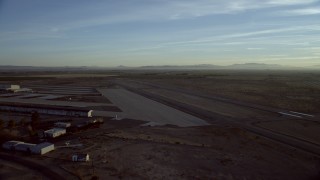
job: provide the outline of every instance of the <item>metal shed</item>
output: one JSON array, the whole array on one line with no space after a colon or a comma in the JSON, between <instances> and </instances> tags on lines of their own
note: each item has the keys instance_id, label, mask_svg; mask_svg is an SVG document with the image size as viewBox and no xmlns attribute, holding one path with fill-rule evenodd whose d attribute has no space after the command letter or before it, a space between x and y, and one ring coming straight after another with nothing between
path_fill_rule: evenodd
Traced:
<instances>
[{"instance_id":1,"label":"metal shed","mask_svg":"<svg viewBox=\"0 0 320 180\"><path fill-rule=\"evenodd\" d=\"M39 154L42 155L49 152L54 150L54 144L46 142L38 144L37 145L31 148L31 152L35 154Z\"/></svg>"},{"instance_id":2,"label":"metal shed","mask_svg":"<svg viewBox=\"0 0 320 180\"><path fill-rule=\"evenodd\" d=\"M58 115L65 116L86 117L92 117L92 114L93 110L90 110L86 108L76 107L65 106L45 105L40 104L20 103L14 103L0 102L0 110L3 111L19 112L24 113L28 113L37 112L40 114Z\"/></svg>"},{"instance_id":3,"label":"metal shed","mask_svg":"<svg viewBox=\"0 0 320 180\"><path fill-rule=\"evenodd\" d=\"M16 85L6 84L0 84L0 90L16 90L20 89L20 85Z\"/></svg>"},{"instance_id":4,"label":"metal shed","mask_svg":"<svg viewBox=\"0 0 320 180\"><path fill-rule=\"evenodd\" d=\"M44 131L44 134L47 138L48 137L54 138L60 136L64 134L66 134L66 129L60 128L55 128L51 129Z\"/></svg>"}]
</instances>

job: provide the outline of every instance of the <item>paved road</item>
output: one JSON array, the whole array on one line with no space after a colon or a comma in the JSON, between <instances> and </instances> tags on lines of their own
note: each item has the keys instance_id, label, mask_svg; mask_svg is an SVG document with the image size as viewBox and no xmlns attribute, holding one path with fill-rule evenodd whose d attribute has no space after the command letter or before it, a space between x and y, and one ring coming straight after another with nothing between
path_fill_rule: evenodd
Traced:
<instances>
[{"instance_id":1,"label":"paved road","mask_svg":"<svg viewBox=\"0 0 320 180\"><path fill-rule=\"evenodd\" d=\"M122 81L115 81L115 83L123 86L127 86L127 82L130 82L147 86L158 89L162 89L170 91L178 92L196 97L203 98L214 101L218 102L222 102L231 104L236 105L240 107L244 107L272 113L274 113L277 115L291 116L291 117L295 116L298 117L298 115L307 120L311 120L314 121L320 118L318 114L310 116L308 114L307 116L300 113L296 114L289 110L277 108L270 107L241 101L222 97L218 96L204 94L200 94L197 92L192 91L194 90L188 90L179 88L163 86L156 84L145 82L130 80L124 80L126 81L120 80Z\"/></svg>"},{"instance_id":2,"label":"paved road","mask_svg":"<svg viewBox=\"0 0 320 180\"><path fill-rule=\"evenodd\" d=\"M142 90L129 87L121 83L118 84L121 86L127 88L144 96L150 98L157 100L157 101L165 103L171 106L176 108L181 109L194 115L198 117L205 117L203 118L210 122L210 119L214 119L218 117L220 123L234 124L247 130L254 133L270 139L274 141L279 142L304 151L316 155L320 157L320 146L292 137L277 133L253 126L249 123L243 123L237 118L232 118L223 116L219 114L215 114L211 112L206 111L200 108L195 107L191 105L173 101L170 99L150 93L146 92ZM303 118L308 119L308 116ZM261 107L264 109L266 107Z\"/></svg>"},{"instance_id":3,"label":"paved road","mask_svg":"<svg viewBox=\"0 0 320 180\"><path fill-rule=\"evenodd\" d=\"M170 124L179 126L183 127L192 126L197 126L208 125L207 122L199 118L165 105L142 96L124 89L118 88L120 89L99 89L100 92L124 112L122 113L117 113L120 117L124 118L128 118L147 121L151 124L160 125ZM103 115L103 112L98 112L102 115ZM107 115L111 113L106 112ZM115 113L112 114L115 115Z\"/></svg>"}]
</instances>

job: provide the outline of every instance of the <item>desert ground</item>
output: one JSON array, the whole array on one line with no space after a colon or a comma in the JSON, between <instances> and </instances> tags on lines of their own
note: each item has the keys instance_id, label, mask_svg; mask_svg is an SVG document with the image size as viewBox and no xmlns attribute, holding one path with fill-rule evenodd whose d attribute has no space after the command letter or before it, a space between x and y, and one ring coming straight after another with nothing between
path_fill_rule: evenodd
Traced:
<instances>
[{"instance_id":1,"label":"desert ground","mask_svg":"<svg viewBox=\"0 0 320 180\"><path fill-rule=\"evenodd\" d=\"M9 161L0 160L1 165L0 166L0 179L22 179L40 179L38 180L45 179L50 179L48 178L47 178L40 173L24 166L22 166L16 163L13 163Z\"/></svg>"},{"instance_id":2,"label":"desert ground","mask_svg":"<svg viewBox=\"0 0 320 180\"><path fill-rule=\"evenodd\" d=\"M21 152L13 155L22 158L52 167L52 171L65 175L66 179L236 179L272 179L315 180L320 178L320 137L318 133L320 126L320 73L315 71L252 71L221 70L209 71L120 70L112 71L60 73L30 72L23 76L19 74L1 74L0 84L19 84L23 87L34 89L34 93L23 93L11 95L4 93L0 94L0 103L22 103L91 108L95 116L103 117L105 121L101 126L68 134L54 140L55 150L42 156L27 156ZM23 127L8 128L4 126L1 130L1 142L13 138L33 141L27 134L22 135ZM0 118L6 122L11 119L18 121L24 117L28 122L31 115L9 112L1 112ZM90 153L90 162L72 162L70 156L75 153ZM7 179L15 178L12 174L14 170L10 164L4 163L4 168L0 173L0 177ZM67 117L40 115L41 121L50 123ZM32 179L35 173L42 173L32 169L26 178ZM71 123L76 124L82 120L78 118L71 118ZM13 153L4 151L0 153L11 155ZM71 146L66 146L67 141Z\"/></svg>"}]
</instances>

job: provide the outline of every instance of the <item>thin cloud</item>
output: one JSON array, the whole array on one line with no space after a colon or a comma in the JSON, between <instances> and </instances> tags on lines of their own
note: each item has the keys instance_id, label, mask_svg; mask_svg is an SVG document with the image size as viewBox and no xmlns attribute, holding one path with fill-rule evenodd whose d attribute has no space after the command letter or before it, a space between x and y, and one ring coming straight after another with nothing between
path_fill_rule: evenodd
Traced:
<instances>
[{"instance_id":1,"label":"thin cloud","mask_svg":"<svg viewBox=\"0 0 320 180\"><path fill-rule=\"evenodd\" d=\"M276 7L284 7L296 5L309 5L318 1L316 0L267 0L263 1L259 0L241 0L233 1L217 0L213 1L211 0L165 0L163 1L149 1L142 3L144 5L138 6L133 6L131 1L123 1L120 3L122 8L118 8L115 11L113 6L119 6L119 4L111 4L108 2L100 2L99 7L86 5L86 7L73 6L65 9L65 12L61 12L58 14L54 11L45 13L50 14L54 17L62 20L58 23L43 22L48 26L53 28L50 30L57 33L78 29L111 24L131 22L152 21L152 22L159 21L163 21L185 19L199 18L199 17L222 14L236 14L251 10L255 10ZM312 14L319 13L319 9L307 9L303 10L298 10L290 12L288 10L287 14ZM96 13L88 14L87 16L83 16L83 12L77 9L86 9L87 12L93 11ZM67 17L70 12L72 12L76 18L69 19L63 16Z\"/></svg>"},{"instance_id":2,"label":"thin cloud","mask_svg":"<svg viewBox=\"0 0 320 180\"><path fill-rule=\"evenodd\" d=\"M112 15L103 13L104 12L114 11L112 7L107 3L99 5L104 8L97 9L98 14L105 14L105 15L82 17L82 12L77 12L81 18L72 20L56 26L62 30L68 30L78 28L89 27L109 24L130 22L139 21L163 21L170 20L189 19L220 14L236 14L251 10L255 10L276 7L284 7L296 5L309 5L318 1L316 0L267 0L263 1L259 0L239 0L235 1L215 0L216 1L208 0L172 0L168 1L149 1L141 6L134 6L128 1L124 1L122 5L124 8L115 11Z\"/></svg>"},{"instance_id":3,"label":"thin cloud","mask_svg":"<svg viewBox=\"0 0 320 180\"><path fill-rule=\"evenodd\" d=\"M319 1L316 0L270 0L266 3L276 5L298 5L309 4L314 3Z\"/></svg>"},{"instance_id":4,"label":"thin cloud","mask_svg":"<svg viewBox=\"0 0 320 180\"><path fill-rule=\"evenodd\" d=\"M266 48L256 48L251 47L247 48L247 50L264 50Z\"/></svg>"},{"instance_id":5,"label":"thin cloud","mask_svg":"<svg viewBox=\"0 0 320 180\"><path fill-rule=\"evenodd\" d=\"M289 57L289 55L278 54L274 54L272 55L268 55L266 56L276 58L283 57L281 58L285 57Z\"/></svg>"},{"instance_id":6,"label":"thin cloud","mask_svg":"<svg viewBox=\"0 0 320 180\"><path fill-rule=\"evenodd\" d=\"M319 0L237 0L233 1L219 0L125 0L121 1L98 1L94 3L85 1L77 3L64 2L63 7L41 8L31 4L30 10L12 16L14 10L1 20L7 19L0 28L0 35L1 57L25 58L34 59L32 58L46 59L44 54L48 53L49 58L61 57L66 62L68 58L93 59L114 59L125 62L136 62L130 59L140 60L140 57L146 61L165 57L170 61L177 59L217 59L221 58L238 60L240 58L247 59L251 57L264 57L287 60L289 63L291 57L301 60L303 55L310 59L319 60L319 49L307 49L312 46L319 46L320 26L315 16L306 16L319 14ZM289 55L283 56L268 56L268 54L284 53ZM283 15L300 17L278 17ZM299 47L306 49L294 50ZM283 14L277 13L281 9ZM275 14L276 18L268 14Z\"/></svg>"},{"instance_id":7,"label":"thin cloud","mask_svg":"<svg viewBox=\"0 0 320 180\"><path fill-rule=\"evenodd\" d=\"M217 0L213 2L212 0L199 0L195 1L187 0L175 0L168 2L163 5L158 7L160 9L164 8L171 19L175 19L192 18L217 14L235 14L246 11L251 10L268 8L275 7L281 7L297 5L308 5L317 2L317 0L267 0L263 1L259 0L241 0L233 1ZM155 8L153 12L158 12ZM159 12L163 12L162 10Z\"/></svg>"},{"instance_id":8,"label":"thin cloud","mask_svg":"<svg viewBox=\"0 0 320 180\"><path fill-rule=\"evenodd\" d=\"M209 37L202 38L200 39L185 41L180 41L164 43L159 46L159 47L168 46L176 46L188 44L188 45L195 44L205 44L218 41L236 38L246 38L258 36L280 33L296 32L310 30L316 30L320 28L320 26L316 25L311 25L309 26L297 26L285 28L272 29L257 31L239 33L229 34L217 36ZM302 45L309 44L305 42L301 43L300 43L296 42L298 43L293 43L288 45L295 45L304 44ZM234 41L229 43L234 44ZM290 37L295 36L294 34Z\"/></svg>"},{"instance_id":9,"label":"thin cloud","mask_svg":"<svg viewBox=\"0 0 320 180\"><path fill-rule=\"evenodd\" d=\"M319 56L303 56L299 57L280 57L266 58L266 60L308 60L315 59L319 59Z\"/></svg>"},{"instance_id":10,"label":"thin cloud","mask_svg":"<svg viewBox=\"0 0 320 180\"><path fill-rule=\"evenodd\" d=\"M19 40L23 40L42 39L60 39L65 37L64 35L55 31L49 30L40 30L36 31L32 30L28 31L29 30L21 30L17 31L10 31L0 32L0 42L12 41Z\"/></svg>"},{"instance_id":11,"label":"thin cloud","mask_svg":"<svg viewBox=\"0 0 320 180\"><path fill-rule=\"evenodd\" d=\"M243 45L252 46L256 45L263 46L275 46L273 45L290 47L301 46L309 46L313 43L317 42L313 35L305 35L295 34L298 32L304 32L309 29L312 30L320 28L320 26L314 25L310 25L308 26L298 26L276 29L269 29L265 30L248 32L238 33L234 33L209 37L202 38L193 40L183 41L175 41L156 44L146 47L130 49L128 51L136 52L143 51L152 51L165 48L183 47L210 46L220 46L218 47L235 46ZM263 50L263 48L257 47L250 47L246 50ZM236 37L239 41L233 41Z\"/></svg>"},{"instance_id":12,"label":"thin cloud","mask_svg":"<svg viewBox=\"0 0 320 180\"><path fill-rule=\"evenodd\" d=\"M306 8L302 9L288 10L287 11L279 12L278 13L279 15L288 16L299 16L312 15L316 15L320 14L320 8Z\"/></svg>"}]
</instances>

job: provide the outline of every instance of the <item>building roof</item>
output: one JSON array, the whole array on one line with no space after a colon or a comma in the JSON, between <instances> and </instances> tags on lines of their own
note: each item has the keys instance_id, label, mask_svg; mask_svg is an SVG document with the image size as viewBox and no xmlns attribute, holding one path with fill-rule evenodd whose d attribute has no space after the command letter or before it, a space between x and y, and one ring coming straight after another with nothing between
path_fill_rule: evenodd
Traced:
<instances>
[{"instance_id":1,"label":"building roof","mask_svg":"<svg viewBox=\"0 0 320 180\"><path fill-rule=\"evenodd\" d=\"M5 106L22 107L29 108L46 109L61 110L70 111L74 111L87 112L93 111L86 108L80 107L62 106L49 105L43 104L35 104L23 103L9 102L11 103L4 102L0 102L0 106Z\"/></svg>"},{"instance_id":2,"label":"building roof","mask_svg":"<svg viewBox=\"0 0 320 180\"><path fill-rule=\"evenodd\" d=\"M66 131L66 129L60 128L54 128L44 131L46 133L53 133L61 131Z\"/></svg>"},{"instance_id":3,"label":"building roof","mask_svg":"<svg viewBox=\"0 0 320 180\"><path fill-rule=\"evenodd\" d=\"M34 149L39 150L41 150L43 148L54 145L54 144L47 142L42 142L44 143L37 144L34 148Z\"/></svg>"},{"instance_id":4,"label":"building roof","mask_svg":"<svg viewBox=\"0 0 320 180\"><path fill-rule=\"evenodd\" d=\"M20 147L28 147L26 148L31 147L37 146L35 145L37 144L26 143L20 143L14 146L17 148Z\"/></svg>"},{"instance_id":5,"label":"building roof","mask_svg":"<svg viewBox=\"0 0 320 180\"><path fill-rule=\"evenodd\" d=\"M16 87L20 87L20 85L14 84L0 84L0 88L7 88Z\"/></svg>"},{"instance_id":6,"label":"building roof","mask_svg":"<svg viewBox=\"0 0 320 180\"><path fill-rule=\"evenodd\" d=\"M3 145L12 146L14 146L18 144L24 143L25 142L17 141L8 141L4 143L3 144Z\"/></svg>"},{"instance_id":7,"label":"building roof","mask_svg":"<svg viewBox=\"0 0 320 180\"><path fill-rule=\"evenodd\" d=\"M53 124L57 125L59 124L62 125L68 125L72 123L68 122L56 122Z\"/></svg>"}]
</instances>

